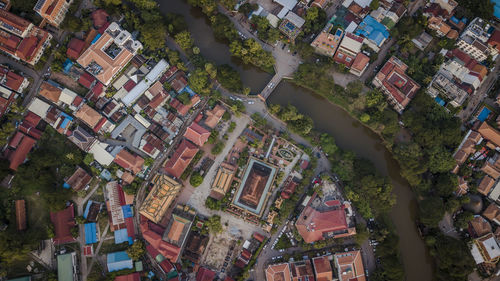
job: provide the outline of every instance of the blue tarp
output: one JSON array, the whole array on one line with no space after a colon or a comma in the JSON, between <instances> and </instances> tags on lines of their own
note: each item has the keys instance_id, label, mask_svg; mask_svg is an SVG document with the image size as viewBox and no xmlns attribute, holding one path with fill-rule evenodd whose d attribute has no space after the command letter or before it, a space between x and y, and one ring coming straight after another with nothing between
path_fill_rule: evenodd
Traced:
<instances>
[{"instance_id":1,"label":"blue tarp","mask_svg":"<svg viewBox=\"0 0 500 281\"><path fill-rule=\"evenodd\" d=\"M63 188L68 189L70 188L70 185L68 183L64 182L63 187Z\"/></svg>"},{"instance_id":2,"label":"blue tarp","mask_svg":"<svg viewBox=\"0 0 500 281\"><path fill-rule=\"evenodd\" d=\"M86 220L90 209L90 205L91 206L93 202L92 200L88 200L86 207L84 211L84 212L83 216Z\"/></svg>"},{"instance_id":3,"label":"blue tarp","mask_svg":"<svg viewBox=\"0 0 500 281\"><path fill-rule=\"evenodd\" d=\"M63 72L67 74L73 65L73 62L68 58L63 64Z\"/></svg>"},{"instance_id":4,"label":"blue tarp","mask_svg":"<svg viewBox=\"0 0 500 281\"><path fill-rule=\"evenodd\" d=\"M181 94L185 92L187 92L191 98L192 97L197 94L188 86L185 87L178 93Z\"/></svg>"},{"instance_id":5,"label":"blue tarp","mask_svg":"<svg viewBox=\"0 0 500 281\"><path fill-rule=\"evenodd\" d=\"M477 119L481 121L485 121L488 117L491 112L492 111L485 107L484 107L478 116Z\"/></svg>"},{"instance_id":6,"label":"blue tarp","mask_svg":"<svg viewBox=\"0 0 500 281\"><path fill-rule=\"evenodd\" d=\"M130 205L126 205L122 206L122 208L123 213L124 217L125 218L129 218L133 216L133 214L132 209Z\"/></svg>"},{"instance_id":7,"label":"blue tarp","mask_svg":"<svg viewBox=\"0 0 500 281\"><path fill-rule=\"evenodd\" d=\"M385 39L389 38L389 33L387 27L375 20L372 16L368 15L364 19L359 25L357 31L356 29L355 34L359 36L363 36L374 42L378 47L382 44Z\"/></svg>"},{"instance_id":8,"label":"blue tarp","mask_svg":"<svg viewBox=\"0 0 500 281\"><path fill-rule=\"evenodd\" d=\"M66 129L67 124L72 121L73 121L73 117L72 117L69 115L63 112L61 112L61 114L64 118L61 124L60 123L60 127L64 129L65 127Z\"/></svg>"},{"instance_id":9,"label":"blue tarp","mask_svg":"<svg viewBox=\"0 0 500 281\"><path fill-rule=\"evenodd\" d=\"M114 231L115 244L120 244L124 242L128 242L128 235L126 227L125 229L121 229Z\"/></svg>"},{"instance_id":10,"label":"blue tarp","mask_svg":"<svg viewBox=\"0 0 500 281\"><path fill-rule=\"evenodd\" d=\"M133 267L133 263L125 251L120 251L122 252L116 252L107 254L107 263L108 271L110 272L117 271L125 269L132 269Z\"/></svg>"},{"instance_id":11,"label":"blue tarp","mask_svg":"<svg viewBox=\"0 0 500 281\"><path fill-rule=\"evenodd\" d=\"M88 246L88 244L92 244L97 242L97 238L96 223L87 223L84 225L85 235L85 242Z\"/></svg>"}]
</instances>

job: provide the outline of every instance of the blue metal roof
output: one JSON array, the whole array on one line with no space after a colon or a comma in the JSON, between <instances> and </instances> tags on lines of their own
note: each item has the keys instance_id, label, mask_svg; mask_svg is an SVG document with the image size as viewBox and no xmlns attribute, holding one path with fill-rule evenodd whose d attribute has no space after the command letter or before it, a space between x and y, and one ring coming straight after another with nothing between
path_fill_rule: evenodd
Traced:
<instances>
[{"instance_id":1,"label":"blue metal roof","mask_svg":"<svg viewBox=\"0 0 500 281\"><path fill-rule=\"evenodd\" d=\"M88 200L86 207L84 211L84 212L83 216L86 220L90 209L90 205L91 206L93 202L92 200Z\"/></svg>"},{"instance_id":2,"label":"blue metal roof","mask_svg":"<svg viewBox=\"0 0 500 281\"><path fill-rule=\"evenodd\" d=\"M117 230L114 231L115 244L120 244L124 242L128 242L128 235L126 227L125 229L121 229Z\"/></svg>"},{"instance_id":3,"label":"blue metal roof","mask_svg":"<svg viewBox=\"0 0 500 281\"><path fill-rule=\"evenodd\" d=\"M84 225L85 235L85 243L88 244L92 244L97 242L97 238L96 223L87 223Z\"/></svg>"},{"instance_id":4,"label":"blue metal roof","mask_svg":"<svg viewBox=\"0 0 500 281\"><path fill-rule=\"evenodd\" d=\"M500 0L490 0L494 5L494 16L499 19L500 19Z\"/></svg>"},{"instance_id":5,"label":"blue metal roof","mask_svg":"<svg viewBox=\"0 0 500 281\"><path fill-rule=\"evenodd\" d=\"M374 42L378 47L382 44L385 39L389 38L389 33L387 27L375 20L372 16L368 15L364 19L359 25L357 31L356 29L355 34L359 36L363 36Z\"/></svg>"},{"instance_id":6,"label":"blue metal roof","mask_svg":"<svg viewBox=\"0 0 500 281\"><path fill-rule=\"evenodd\" d=\"M125 218L129 218L133 216L133 214L132 209L130 205L126 205L122 206L122 208L123 213L124 217Z\"/></svg>"},{"instance_id":7,"label":"blue metal roof","mask_svg":"<svg viewBox=\"0 0 500 281\"><path fill-rule=\"evenodd\" d=\"M117 271L125 269L132 269L133 267L133 263L132 261L125 251L119 251L121 252L116 252L107 254L107 263L108 271L110 272Z\"/></svg>"}]
</instances>

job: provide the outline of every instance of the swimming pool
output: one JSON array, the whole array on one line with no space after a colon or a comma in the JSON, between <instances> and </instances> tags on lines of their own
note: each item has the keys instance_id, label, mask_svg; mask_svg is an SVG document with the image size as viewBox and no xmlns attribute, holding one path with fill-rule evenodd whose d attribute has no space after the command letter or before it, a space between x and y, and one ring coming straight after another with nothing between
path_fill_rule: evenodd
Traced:
<instances>
[{"instance_id":1,"label":"swimming pool","mask_svg":"<svg viewBox=\"0 0 500 281\"><path fill-rule=\"evenodd\" d=\"M439 105L444 106L445 105L445 101L438 97L436 97L435 100Z\"/></svg>"},{"instance_id":2,"label":"swimming pool","mask_svg":"<svg viewBox=\"0 0 500 281\"><path fill-rule=\"evenodd\" d=\"M485 121L488 117L491 112L492 111L487 108L485 106L479 114L477 118L477 119L481 121Z\"/></svg>"}]
</instances>

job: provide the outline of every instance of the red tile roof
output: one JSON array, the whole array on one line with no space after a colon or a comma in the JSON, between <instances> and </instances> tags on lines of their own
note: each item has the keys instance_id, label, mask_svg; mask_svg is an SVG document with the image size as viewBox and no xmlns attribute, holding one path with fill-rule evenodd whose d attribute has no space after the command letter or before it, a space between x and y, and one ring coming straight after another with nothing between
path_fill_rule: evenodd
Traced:
<instances>
[{"instance_id":1,"label":"red tile roof","mask_svg":"<svg viewBox=\"0 0 500 281\"><path fill-rule=\"evenodd\" d=\"M71 230L76 224L74 218L75 218L74 211L74 207L72 203L70 206L63 210L55 213L51 212L50 215L51 220L54 226L55 237L53 238L54 244L58 245L60 244L72 242L75 240L71 234Z\"/></svg>"},{"instance_id":2,"label":"red tile roof","mask_svg":"<svg viewBox=\"0 0 500 281\"><path fill-rule=\"evenodd\" d=\"M213 281L215 277L215 272L211 270L204 267L201 267L198 271L196 277L196 281Z\"/></svg>"},{"instance_id":3,"label":"red tile roof","mask_svg":"<svg viewBox=\"0 0 500 281\"><path fill-rule=\"evenodd\" d=\"M165 167L165 171L170 174L177 178L179 178L192 160L195 155L199 149L193 144L185 139L183 139L172 156L166 164Z\"/></svg>"},{"instance_id":4,"label":"red tile roof","mask_svg":"<svg viewBox=\"0 0 500 281\"><path fill-rule=\"evenodd\" d=\"M495 29L495 30L488 40L488 44L493 47L497 49L500 53L500 31L497 29Z\"/></svg>"},{"instance_id":5,"label":"red tile roof","mask_svg":"<svg viewBox=\"0 0 500 281\"><path fill-rule=\"evenodd\" d=\"M86 72L84 72L80 77L78 81L80 84L89 89L91 88L92 84L95 80L95 78L90 74Z\"/></svg>"},{"instance_id":6,"label":"red tile roof","mask_svg":"<svg viewBox=\"0 0 500 281\"><path fill-rule=\"evenodd\" d=\"M102 9L98 9L91 14L92 21L95 28L98 29L105 25L108 21L108 18L109 16L106 11Z\"/></svg>"},{"instance_id":7,"label":"red tile roof","mask_svg":"<svg viewBox=\"0 0 500 281\"><path fill-rule=\"evenodd\" d=\"M136 83L132 80L131 79L129 80L124 84L123 88L129 92L130 91L136 86Z\"/></svg>"},{"instance_id":8,"label":"red tile roof","mask_svg":"<svg viewBox=\"0 0 500 281\"><path fill-rule=\"evenodd\" d=\"M184 137L200 147L203 146L208 139L210 135L210 132L198 124L194 122L186 129L184 136Z\"/></svg>"},{"instance_id":9,"label":"red tile roof","mask_svg":"<svg viewBox=\"0 0 500 281\"><path fill-rule=\"evenodd\" d=\"M68 44L66 53L68 57L75 60L79 57L83 50L85 45L85 43L84 41L77 38L72 38Z\"/></svg>"},{"instance_id":10,"label":"red tile roof","mask_svg":"<svg viewBox=\"0 0 500 281\"><path fill-rule=\"evenodd\" d=\"M140 274L136 272L135 273L127 274L128 275L123 275L115 277L114 281L140 281Z\"/></svg>"},{"instance_id":11,"label":"red tile roof","mask_svg":"<svg viewBox=\"0 0 500 281\"><path fill-rule=\"evenodd\" d=\"M8 158L10 162L9 168L13 170L17 170L17 169L25 160L27 156L35 144L36 140L30 137L23 134L23 137L19 144L16 148L15 151L10 154Z\"/></svg>"}]
</instances>

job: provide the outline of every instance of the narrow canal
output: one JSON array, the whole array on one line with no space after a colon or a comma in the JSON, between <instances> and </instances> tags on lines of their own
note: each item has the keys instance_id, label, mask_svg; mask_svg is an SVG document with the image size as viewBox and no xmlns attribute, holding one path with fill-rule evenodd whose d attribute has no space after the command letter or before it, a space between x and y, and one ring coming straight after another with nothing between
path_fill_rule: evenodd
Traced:
<instances>
[{"instance_id":1,"label":"narrow canal","mask_svg":"<svg viewBox=\"0 0 500 281\"><path fill-rule=\"evenodd\" d=\"M415 224L416 208L416 199L408 184L399 174L399 166L376 134L351 117L341 108L330 103L320 96L286 82L282 82L269 98L268 102L283 105L291 104L297 107L300 112L309 116L313 119L317 129L332 134L340 148L354 151L359 155L372 161L380 172L390 178L394 187L394 191L397 196L397 203L390 214L400 237L400 248L408 281L432 281L432 263L424 244L419 235ZM196 44L206 58L219 64L229 64L237 69L241 75L244 84L251 87L253 93L257 92L264 88L272 76L253 67L241 65L238 60L231 58L228 46L222 42L215 40L207 20L199 9L192 8L183 0L162 0L159 5L162 12L170 12L183 15Z\"/></svg>"}]
</instances>

